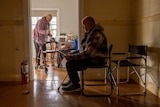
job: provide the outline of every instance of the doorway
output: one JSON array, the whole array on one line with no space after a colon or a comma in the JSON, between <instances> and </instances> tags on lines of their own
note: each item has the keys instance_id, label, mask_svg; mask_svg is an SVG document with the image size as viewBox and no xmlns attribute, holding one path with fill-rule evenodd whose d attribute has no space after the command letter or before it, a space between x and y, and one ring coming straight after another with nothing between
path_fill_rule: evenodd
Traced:
<instances>
[{"instance_id":1,"label":"doorway","mask_svg":"<svg viewBox=\"0 0 160 107\"><path fill-rule=\"evenodd\" d=\"M57 41L58 40L61 33L73 33L78 35L79 33L79 5L79 0L70 0L68 4L68 1L67 1L61 2L59 0L55 0L53 4L49 1L47 0L44 2L45 1L32 0L30 4L33 4L30 7L30 15L31 23L30 27L31 33L30 35L32 35L32 31L35 25L34 25L36 21L33 22L33 20L37 20L41 17L46 15L46 14L50 13L54 16L56 16L56 21L56 25L54 25L55 23L53 23L53 24L52 32L54 33L53 37L55 37ZM31 66L31 79L33 80L35 76L34 77L34 73L33 73L35 69L34 68L33 60L35 57L34 47L32 37L30 40L30 46ZM45 3L41 3L41 2L43 2ZM42 4L44 5L42 6L41 4ZM55 7L57 8L52 8Z\"/></svg>"},{"instance_id":2,"label":"doorway","mask_svg":"<svg viewBox=\"0 0 160 107\"><path fill-rule=\"evenodd\" d=\"M31 12L31 31L33 34L33 31L38 21L39 20L43 17L47 15L48 14L52 14L52 19L50 23L50 28L52 36L53 37L48 37L46 38L46 42L48 42L51 38L55 38L57 41L58 37L57 34L59 34L59 19L58 21L59 17L59 9L32 9ZM33 67L33 73L34 71L33 75L33 79L36 79L35 74L35 69L34 69L36 65L35 63L36 61L36 54L34 45L33 40L33 38L31 38L32 51L32 55L33 65L32 63ZM46 44L46 47L51 46L48 44Z\"/></svg>"}]
</instances>

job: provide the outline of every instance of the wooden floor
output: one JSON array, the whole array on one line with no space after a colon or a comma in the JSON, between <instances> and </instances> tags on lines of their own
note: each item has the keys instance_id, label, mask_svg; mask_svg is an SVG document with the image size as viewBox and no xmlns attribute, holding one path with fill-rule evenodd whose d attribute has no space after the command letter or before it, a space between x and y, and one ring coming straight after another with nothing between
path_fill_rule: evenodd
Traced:
<instances>
[{"instance_id":1,"label":"wooden floor","mask_svg":"<svg viewBox=\"0 0 160 107\"><path fill-rule=\"evenodd\" d=\"M11 83L5 82L7 83L1 82L0 85L0 107L160 107L160 99L148 91L146 95L144 96L140 95L136 96L116 96L115 91L115 86L113 92L113 93L110 99L111 103L110 101L109 103L107 98L91 97L85 97L81 95L81 92L64 93L61 89L58 93L57 89L59 86L64 77L65 77L66 73L65 69L57 68L52 68L50 65L48 72L48 74L45 74L44 70L33 71L35 72L35 80L23 85L19 83ZM141 89L140 85L134 84L134 87L130 86L126 87L125 88L121 87L121 91L125 91L129 90L130 91L133 89ZM91 91L96 90L96 86L95 88L91 89ZM29 91L29 94L24 92Z\"/></svg>"}]
</instances>

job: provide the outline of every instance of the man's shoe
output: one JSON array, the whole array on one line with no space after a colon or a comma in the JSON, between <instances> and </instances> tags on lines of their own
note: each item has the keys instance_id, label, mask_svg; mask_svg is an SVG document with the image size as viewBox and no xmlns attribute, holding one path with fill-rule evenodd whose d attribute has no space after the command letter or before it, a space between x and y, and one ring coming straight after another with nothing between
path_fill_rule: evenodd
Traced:
<instances>
[{"instance_id":1,"label":"man's shoe","mask_svg":"<svg viewBox=\"0 0 160 107\"><path fill-rule=\"evenodd\" d=\"M72 82L69 80L68 82L62 83L62 86L67 86L71 84Z\"/></svg>"},{"instance_id":2,"label":"man's shoe","mask_svg":"<svg viewBox=\"0 0 160 107\"><path fill-rule=\"evenodd\" d=\"M62 90L66 92L67 92L80 91L81 89L80 88L80 84L71 84L71 85L67 87L63 87Z\"/></svg>"}]
</instances>

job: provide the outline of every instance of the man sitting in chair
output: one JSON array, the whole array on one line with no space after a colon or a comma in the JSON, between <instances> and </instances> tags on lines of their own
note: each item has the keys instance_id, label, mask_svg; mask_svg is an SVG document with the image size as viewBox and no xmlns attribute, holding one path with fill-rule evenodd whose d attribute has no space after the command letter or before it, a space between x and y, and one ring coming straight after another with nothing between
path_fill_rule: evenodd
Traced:
<instances>
[{"instance_id":1,"label":"man sitting in chair","mask_svg":"<svg viewBox=\"0 0 160 107\"><path fill-rule=\"evenodd\" d=\"M67 71L69 77L69 81L65 83L62 84L62 90L67 91L76 91L80 89L80 86L79 81L80 81L77 70L78 71L82 70L82 68L83 66L83 69L87 69L87 66L95 64L95 65L100 64L104 64L105 62L105 57L106 57L108 52L107 47L107 40L106 36L103 32L104 28L97 24L95 24L94 18L89 16L87 16L82 19L82 25L85 33L84 38L81 42L81 46L80 48L77 52L71 53L64 55L67 61L66 65Z\"/></svg>"}]
</instances>

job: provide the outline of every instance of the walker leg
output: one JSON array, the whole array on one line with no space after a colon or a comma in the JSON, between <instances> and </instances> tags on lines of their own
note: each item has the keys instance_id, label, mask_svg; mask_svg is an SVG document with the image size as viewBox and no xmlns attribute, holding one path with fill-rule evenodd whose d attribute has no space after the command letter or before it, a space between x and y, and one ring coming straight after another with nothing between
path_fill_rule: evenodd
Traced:
<instances>
[{"instance_id":1,"label":"walker leg","mask_svg":"<svg viewBox=\"0 0 160 107\"><path fill-rule=\"evenodd\" d=\"M48 73L48 69L49 68L45 67L45 73Z\"/></svg>"}]
</instances>

